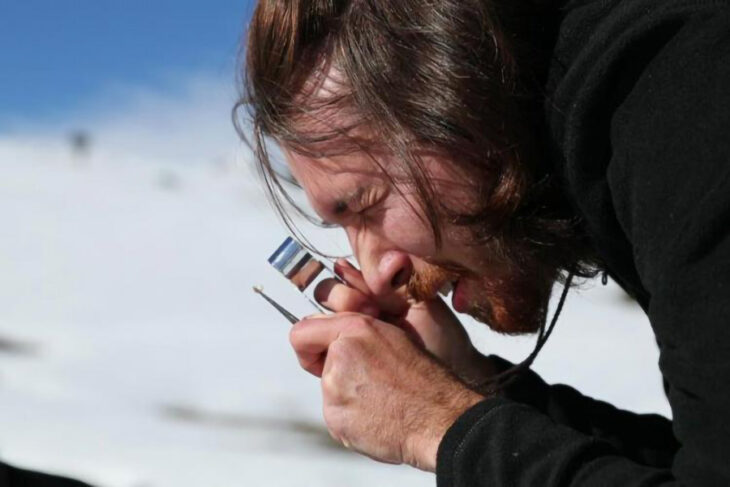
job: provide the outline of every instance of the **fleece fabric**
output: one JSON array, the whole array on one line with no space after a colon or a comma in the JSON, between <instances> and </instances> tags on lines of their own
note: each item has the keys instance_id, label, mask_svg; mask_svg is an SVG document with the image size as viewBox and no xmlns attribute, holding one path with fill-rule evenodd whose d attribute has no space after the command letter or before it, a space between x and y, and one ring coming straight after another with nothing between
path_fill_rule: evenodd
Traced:
<instances>
[{"instance_id":1,"label":"fleece fabric","mask_svg":"<svg viewBox=\"0 0 730 487\"><path fill-rule=\"evenodd\" d=\"M660 349L659 363L673 416L672 422L655 415L636 415L586 397L566 385L547 385L532 371L502 394L486 400L466 412L448 431L438 451L437 482L440 487L539 486L543 487L730 486L730 3L718 0L581 0L564 4L546 87L545 115L550 129L554 170L559 175L612 277L639 301L649 318Z\"/></svg>"}]
</instances>

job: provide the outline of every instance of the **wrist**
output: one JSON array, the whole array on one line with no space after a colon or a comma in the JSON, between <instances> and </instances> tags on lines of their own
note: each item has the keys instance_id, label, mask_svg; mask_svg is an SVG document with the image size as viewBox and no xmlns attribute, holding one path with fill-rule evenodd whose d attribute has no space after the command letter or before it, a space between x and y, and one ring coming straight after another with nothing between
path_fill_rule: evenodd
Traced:
<instances>
[{"instance_id":1,"label":"wrist","mask_svg":"<svg viewBox=\"0 0 730 487\"><path fill-rule=\"evenodd\" d=\"M472 347L467 354L465 354L464 359L456 366L454 371L461 380L471 387L482 384L497 373L497 368L490 358L481 354L476 348Z\"/></svg>"},{"instance_id":2,"label":"wrist","mask_svg":"<svg viewBox=\"0 0 730 487\"><path fill-rule=\"evenodd\" d=\"M436 468L438 448L445 434L461 415L473 406L486 398L462 384L458 384L458 387L454 387L449 393L442 396L443 402L435 405L428 411L424 412L422 426L416 431L411 440L409 449L411 452L409 464L419 469L435 473Z\"/></svg>"}]
</instances>

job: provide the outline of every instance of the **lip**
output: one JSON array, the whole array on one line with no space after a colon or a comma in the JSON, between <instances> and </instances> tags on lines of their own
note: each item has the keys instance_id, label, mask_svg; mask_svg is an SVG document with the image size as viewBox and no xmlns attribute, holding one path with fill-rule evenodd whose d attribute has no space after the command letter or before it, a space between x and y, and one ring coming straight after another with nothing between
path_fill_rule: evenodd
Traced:
<instances>
[{"instance_id":1,"label":"lip","mask_svg":"<svg viewBox=\"0 0 730 487\"><path fill-rule=\"evenodd\" d=\"M465 286L460 278L454 285L454 289L452 295L452 306L454 310L460 313L466 313L468 306L467 300L465 294Z\"/></svg>"}]
</instances>

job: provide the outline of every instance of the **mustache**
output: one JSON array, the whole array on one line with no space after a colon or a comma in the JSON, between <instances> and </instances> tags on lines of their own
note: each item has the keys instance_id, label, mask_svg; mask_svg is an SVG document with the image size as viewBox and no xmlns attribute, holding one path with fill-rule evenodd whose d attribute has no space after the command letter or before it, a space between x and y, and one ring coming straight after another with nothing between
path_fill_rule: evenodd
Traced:
<instances>
[{"instance_id":1,"label":"mustache","mask_svg":"<svg viewBox=\"0 0 730 487\"><path fill-rule=\"evenodd\" d=\"M407 295L416 301L424 301L433 298L444 283L456 280L463 274L457 271L458 266L454 265L449 266L441 265L427 264L426 266L412 273L407 284Z\"/></svg>"},{"instance_id":2,"label":"mustache","mask_svg":"<svg viewBox=\"0 0 730 487\"><path fill-rule=\"evenodd\" d=\"M550 295L555 276L542 274L538 272L530 272L534 268L520 269L513 268L488 276L481 276L457 264L442 262L438 264L429 262L413 272L407 284L408 297L416 301L424 301L433 299L443 284L462 278L472 278L479 286L481 290L480 296L474 297L469 304L468 314L487 325L496 332L512 335L536 332L545 319Z\"/></svg>"}]
</instances>

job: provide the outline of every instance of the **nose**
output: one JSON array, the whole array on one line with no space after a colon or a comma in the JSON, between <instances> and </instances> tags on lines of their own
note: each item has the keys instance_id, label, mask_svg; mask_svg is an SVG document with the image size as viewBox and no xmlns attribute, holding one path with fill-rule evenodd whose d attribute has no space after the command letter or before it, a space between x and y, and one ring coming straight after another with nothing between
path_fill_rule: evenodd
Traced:
<instances>
[{"instance_id":1,"label":"nose","mask_svg":"<svg viewBox=\"0 0 730 487\"><path fill-rule=\"evenodd\" d=\"M380 256L374 274L366 277L371 290L377 295L386 295L391 293L407 283L410 279L413 271L413 266L411 260L408 255L397 250L387 250Z\"/></svg>"},{"instance_id":2,"label":"nose","mask_svg":"<svg viewBox=\"0 0 730 487\"><path fill-rule=\"evenodd\" d=\"M365 281L371 293L376 296L386 298L399 288L408 283L414 270L412 260L408 254L394 247L385 239L371 232L358 231L357 229L346 227L345 229L352 249L357 259Z\"/></svg>"}]
</instances>

